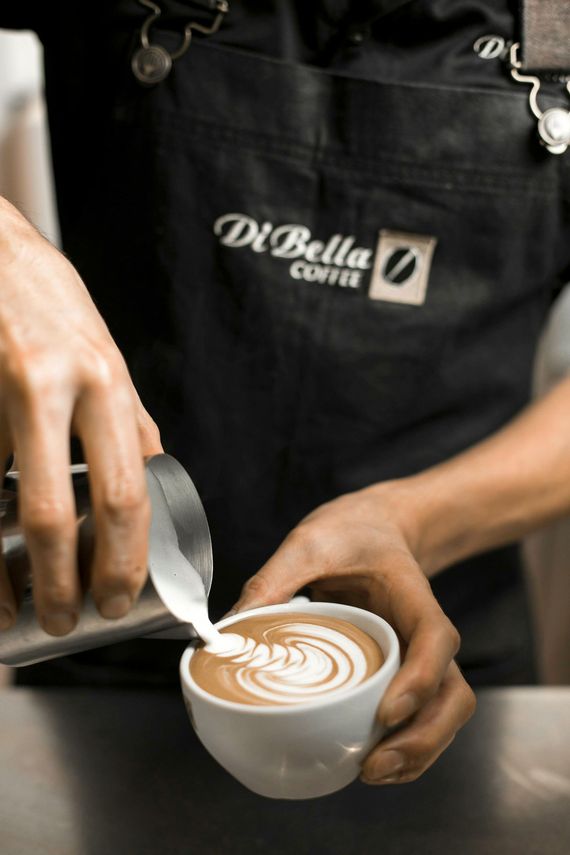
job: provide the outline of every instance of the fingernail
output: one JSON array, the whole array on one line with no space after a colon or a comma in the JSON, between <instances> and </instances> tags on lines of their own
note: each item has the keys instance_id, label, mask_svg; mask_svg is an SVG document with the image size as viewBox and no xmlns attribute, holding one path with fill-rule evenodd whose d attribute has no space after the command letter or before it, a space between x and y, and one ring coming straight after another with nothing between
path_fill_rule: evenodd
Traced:
<instances>
[{"instance_id":1,"label":"fingernail","mask_svg":"<svg viewBox=\"0 0 570 855\"><path fill-rule=\"evenodd\" d=\"M238 609L234 607L224 614L221 619L223 620L231 617L238 613Z\"/></svg>"},{"instance_id":2,"label":"fingernail","mask_svg":"<svg viewBox=\"0 0 570 855\"><path fill-rule=\"evenodd\" d=\"M239 602L235 604L225 616L229 617L234 615L257 607L257 604L251 604L244 602Z\"/></svg>"},{"instance_id":3,"label":"fingernail","mask_svg":"<svg viewBox=\"0 0 570 855\"><path fill-rule=\"evenodd\" d=\"M104 618L111 619L117 619L126 615L131 607L132 601L130 597L126 594L119 594L104 598L99 605L99 612Z\"/></svg>"},{"instance_id":4,"label":"fingernail","mask_svg":"<svg viewBox=\"0 0 570 855\"><path fill-rule=\"evenodd\" d=\"M44 630L49 634L55 636L62 636L68 634L75 626L77 622L77 617L74 613L68 612L58 612L56 613L44 614L41 619L41 624Z\"/></svg>"},{"instance_id":5,"label":"fingernail","mask_svg":"<svg viewBox=\"0 0 570 855\"><path fill-rule=\"evenodd\" d=\"M400 778L397 776L378 779L372 779L361 775L362 782L368 785L374 785L372 786L395 784L400 782Z\"/></svg>"},{"instance_id":6,"label":"fingernail","mask_svg":"<svg viewBox=\"0 0 570 855\"><path fill-rule=\"evenodd\" d=\"M247 602L238 603L234 606L232 610L234 614L241 613L248 611L254 610L275 603L271 603L260 601L253 601Z\"/></svg>"},{"instance_id":7,"label":"fingernail","mask_svg":"<svg viewBox=\"0 0 570 855\"><path fill-rule=\"evenodd\" d=\"M4 631L9 629L13 623L13 613L6 607L0 607L0 631Z\"/></svg>"},{"instance_id":8,"label":"fingernail","mask_svg":"<svg viewBox=\"0 0 570 855\"><path fill-rule=\"evenodd\" d=\"M403 769L405 763L405 759L401 752L394 750L386 750L380 754L374 763L374 769L373 774L365 773L362 779L367 783L387 783L394 782L397 778L396 773Z\"/></svg>"},{"instance_id":9,"label":"fingernail","mask_svg":"<svg viewBox=\"0 0 570 855\"><path fill-rule=\"evenodd\" d=\"M390 703L384 711L384 719L385 723L388 727L392 727L396 726L410 717L418 708L417 698L412 693L406 693Z\"/></svg>"}]
</instances>

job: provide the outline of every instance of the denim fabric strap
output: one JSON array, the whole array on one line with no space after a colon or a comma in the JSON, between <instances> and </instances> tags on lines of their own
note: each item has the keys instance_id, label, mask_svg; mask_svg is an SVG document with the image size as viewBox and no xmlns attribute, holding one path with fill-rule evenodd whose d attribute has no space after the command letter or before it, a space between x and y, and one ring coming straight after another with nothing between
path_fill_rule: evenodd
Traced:
<instances>
[{"instance_id":1,"label":"denim fabric strap","mask_svg":"<svg viewBox=\"0 0 570 855\"><path fill-rule=\"evenodd\" d=\"M570 0L521 0L522 35L521 33L522 62L524 70L549 70L570 71Z\"/></svg>"}]
</instances>

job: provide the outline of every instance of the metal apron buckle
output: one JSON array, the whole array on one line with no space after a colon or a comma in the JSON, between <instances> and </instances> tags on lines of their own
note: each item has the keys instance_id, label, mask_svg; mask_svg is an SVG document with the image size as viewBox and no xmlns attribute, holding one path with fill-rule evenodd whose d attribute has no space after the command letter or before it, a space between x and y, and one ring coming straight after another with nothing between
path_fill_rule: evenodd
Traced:
<instances>
[{"instance_id":1,"label":"metal apron buckle","mask_svg":"<svg viewBox=\"0 0 570 855\"><path fill-rule=\"evenodd\" d=\"M184 28L181 43L178 49L172 53L160 44L151 44L149 38L149 32L152 25L162 14L161 8L151 0L138 0L141 5L149 9L151 13L145 20L142 26L140 34L140 46L135 52L131 61L131 66L134 76L142 85L151 86L161 82L167 77L171 70L173 62L184 55L191 43L193 30L206 35L211 35L218 31L224 17L229 10L229 3L225 0L209 0L208 6L216 13L211 26L205 26L196 21L189 21Z\"/></svg>"},{"instance_id":2,"label":"metal apron buckle","mask_svg":"<svg viewBox=\"0 0 570 855\"><path fill-rule=\"evenodd\" d=\"M541 80L537 75L523 74L518 70L523 66L518 57L520 43L513 43L510 49L510 74L516 82L531 84L531 90L529 94L529 105L532 112L539 122L537 127L540 141L551 154L563 154L570 144L570 111L560 107L551 107L542 111L538 103L538 97L541 86ZM570 96L570 81L567 76L561 75L558 79L566 84L565 88Z\"/></svg>"}]
</instances>

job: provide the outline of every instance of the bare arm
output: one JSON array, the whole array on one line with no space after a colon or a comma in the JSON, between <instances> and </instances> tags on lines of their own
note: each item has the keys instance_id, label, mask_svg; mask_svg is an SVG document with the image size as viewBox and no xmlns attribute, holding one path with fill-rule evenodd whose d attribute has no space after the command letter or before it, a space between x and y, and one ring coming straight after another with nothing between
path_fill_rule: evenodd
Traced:
<instances>
[{"instance_id":1,"label":"bare arm","mask_svg":"<svg viewBox=\"0 0 570 855\"><path fill-rule=\"evenodd\" d=\"M562 381L543 398L527 408L520 416L495 435L453 459L411 478L378 486L378 494L390 495L396 513L396 504L415 556L428 576L466 557L518 539L535 529L570 512L570 378Z\"/></svg>"}]
</instances>

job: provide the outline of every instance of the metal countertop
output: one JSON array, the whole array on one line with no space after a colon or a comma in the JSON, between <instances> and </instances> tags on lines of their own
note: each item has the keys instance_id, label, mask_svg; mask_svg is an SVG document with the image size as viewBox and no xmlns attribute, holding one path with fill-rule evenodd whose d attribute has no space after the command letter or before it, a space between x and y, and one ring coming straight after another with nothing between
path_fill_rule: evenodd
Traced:
<instances>
[{"instance_id":1,"label":"metal countertop","mask_svg":"<svg viewBox=\"0 0 570 855\"><path fill-rule=\"evenodd\" d=\"M12 688L0 693L0 855L224 855L369 855L441 855L570 855L570 688L495 689L480 692L477 714L431 771L412 785L372 788L356 783L344 791L322 799L303 802L271 801L251 794L224 772L205 752L190 727L180 694L152 691Z\"/></svg>"}]
</instances>

